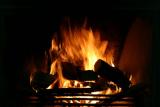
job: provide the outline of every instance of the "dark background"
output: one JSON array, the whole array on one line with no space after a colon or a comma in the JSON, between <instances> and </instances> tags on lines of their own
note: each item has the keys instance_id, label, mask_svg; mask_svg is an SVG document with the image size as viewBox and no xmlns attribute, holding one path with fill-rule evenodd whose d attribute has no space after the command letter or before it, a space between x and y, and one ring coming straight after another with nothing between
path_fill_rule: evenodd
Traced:
<instances>
[{"instance_id":1,"label":"dark background","mask_svg":"<svg viewBox=\"0 0 160 107\"><path fill-rule=\"evenodd\" d=\"M43 6L47 4L40 3L44 5L35 6L35 4L31 4L23 2L19 3L14 2L5 3L5 2L0 5L1 10L0 25L0 51L1 49L0 56L1 61L0 72L0 83L1 91L0 89L1 104L3 107L7 106L15 106L19 101L14 97L18 94L17 87L22 86L20 87L25 87L27 83L22 79L27 80L24 70L25 65L24 64L25 60L33 56L39 56L43 55L45 50L46 50L50 47L50 43L53 32L58 31L60 23L65 16L69 16L74 19L79 21L84 19L82 18L87 17L90 21L91 26L97 26L103 29L109 26L115 26L121 31L120 34L121 38L124 38L128 28L130 24L136 17L140 17L144 19L144 20L148 20L151 24L153 29L153 66L153 71L152 77L153 85L152 90L153 88L153 97L150 99L153 100L153 106L158 106L159 92L158 94L159 86L158 88L159 80L159 53L159 30L160 26L159 19L160 19L159 15L159 11L157 7L158 3L154 2L154 3L150 2L144 3L139 2L135 5L125 5L121 2L112 3L108 2L105 6L103 5L97 5L89 7L86 6L85 9L81 7L75 13L73 10L78 5L75 5L69 9L70 6L65 6L54 4L45 10ZM61 10L58 8L63 7ZM110 25L107 23L111 23Z\"/></svg>"}]
</instances>

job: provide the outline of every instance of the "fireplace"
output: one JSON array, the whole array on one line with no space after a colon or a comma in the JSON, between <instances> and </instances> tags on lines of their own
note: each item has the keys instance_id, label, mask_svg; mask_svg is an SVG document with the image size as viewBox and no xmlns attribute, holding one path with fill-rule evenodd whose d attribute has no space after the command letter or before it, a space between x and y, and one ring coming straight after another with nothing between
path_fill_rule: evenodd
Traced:
<instances>
[{"instance_id":1,"label":"fireplace","mask_svg":"<svg viewBox=\"0 0 160 107\"><path fill-rule=\"evenodd\" d=\"M7 60L11 59L17 62L10 63L17 71L14 75L17 77L15 81L16 91L16 106L33 107L41 106L45 107L56 106L104 106L135 107L139 107L148 105L150 98L150 89L151 79L150 75L151 71L150 63L151 53L151 37L152 39L151 30L150 17L142 17L138 15L126 14L117 14L116 15L102 16L79 16L75 17L71 16L69 18L65 16L33 16L35 15L27 16L16 16L8 19L12 24L9 28L10 30L9 35L13 34L18 36L21 40L17 40L13 37L11 37L9 45L14 48L10 48L9 52L12 52L15 57L9 56ZM111 83L105 83L109 80L104 78L109 75L103 74L94 74L95 70L90 68L96 66L96 63L99 59L107 65L111 71L118 71L124 73L120 77L126 77L130 83L126 83L123 88L124 81L120 81L120 83L113 79L116 76L111 76ZM42 84L32 83L34 80L34 71L44 71L41 78L46 74L53 76L52 81L46 86L41 86L47 83ZM59 72L54 65L54 59L58 57L65 62L63 68L67 67L64 71L70 71L66 75L62 69L62 74L57 74L58 76L63 75L67 80L62 79L58 81L56 75L55 71ZM65 50L64 54L60 54L61 57L56 56L53 52L57 51L58 53L63 50ZM97 54L91 54L95 47L99 45ZM88 58L95 55L95 60L88 59L85 63L84 59ZM76 45L75 42L80 43L78 50L74 50ZM61 23L67 31L62 33L61 28ZM100 82L98 85L92 82L95 78ZM78 77L74 70L78 65ZM91 37L89 38L83 38L83 34ZM70 32L76 37L69 37ZM11 40L15 40L15 44L11 45L10 44L14 42ZM80 59L74 60L75 56ZM73 41L71 40L78 37L79 38ZM104 89L106 85L110 88ZM70 50L73 53L66 53ZM90 61L95 63L90 65ZM95 87L91 87L91 84L95 85ZM22 44L23 48L18 45ZM17 24L15 29L13 26ZM69 85L65 85L69 81ZM83 81L87 79L90 81ZM99 92L104 90L106 92ZM94 38L95 34L97 38ZM81 51L83 47L84 51ZM66 57L66 54L70 56ZM87 48L90 50L85 50ZM56 83L54 78L56 78ZM106 69L107 67L102 68Z\"/></svg>"}]
</instances>

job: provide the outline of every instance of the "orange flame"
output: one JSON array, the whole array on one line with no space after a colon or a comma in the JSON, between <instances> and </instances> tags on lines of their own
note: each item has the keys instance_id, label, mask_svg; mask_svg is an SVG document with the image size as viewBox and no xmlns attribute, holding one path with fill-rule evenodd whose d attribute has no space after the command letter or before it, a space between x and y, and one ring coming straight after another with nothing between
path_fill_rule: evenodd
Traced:
<instances>
[{"instance_id":1,"label":"orange flame","mask_svg":"<svg viewBox=\"0 0 160 107\"><path fill-rule=\"evenodd\" d=\"M95 63L98 59L102 59L105 60L104 56L105 50L107 46L108 42L106 41L101 41L100 38L100 34L94 35L97 37L95 38L93 33L91 29L90 30L82 29L75 29L75 31L69 32L70 33L64 32L64 40L63 44L64 48L67 53L66 59L71 58L73 63L76 64L76 61L81 60L83 61L85 70L93 70L94 65Z\"/></svg>"}]
</instances>

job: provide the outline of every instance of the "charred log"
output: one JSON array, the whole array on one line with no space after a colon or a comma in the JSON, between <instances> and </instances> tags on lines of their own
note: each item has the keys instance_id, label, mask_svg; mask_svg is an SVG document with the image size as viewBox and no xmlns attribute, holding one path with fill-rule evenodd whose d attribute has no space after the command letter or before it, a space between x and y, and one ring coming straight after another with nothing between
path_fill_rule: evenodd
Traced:
<instances>
[{"instance_id":1,"label":"charred log","mask_svg":"<svg viewBox=\"0 0 160 107\"><path fill-rule=\"evenodd\" d=\"M122 71L121 71L117 68L115 68L111 66L102 60L99 59L95 64L94 67L95 72L103 78L110 81L114 82L118 86L122 88L122 91L127 90L129 87L131 83L126 75L124 75Z\"/></svg>"},{"instance_id":2,"label":"charred log","mask_svg":"<svg viewBox=\"0 0 160 107\"><path fill-rule=\"evenodd\" d=\"M67 62L63 62L61 63L62 67L62 73L64 78L71 80L77 80L78 78L78 74L76 68L72 63Z\"/></svg>"},{"instance_id":3,"label":"charred log","mask_svg":"<svg viewBox=\"0 0 160 107\"><path fill-rule=\"evenodd\" d=\"M32 76L31 85L34 89L45 89L46 88L57 79L57 75L56 74L54 75L49 74L39 71L35 72Z\"/></svg>"},{"instance_id":4,"label":"charred log","mask_svg":"<svg viewBox=\"0 0 160 107\"><path fill-rule=\"evenodd\" d=\"M66 79L73 80L85 81L90 80L96 80L98 78L96 73L92 70L82 70L75 66L71 63L65 62L63 62L62 65L62 71L63 75Z\"/></svg>"},{"instance_id":5,"label":"charred log","mask_svg":"<svg viewBox=\"0 0 160 107\"><path fill-rule=\"evenodd\" d=\"M98 79L98 77L94 71L92 70L78 70L79 80L79 81L83 81L96 80Z\"/></svg>"}]
</instances>

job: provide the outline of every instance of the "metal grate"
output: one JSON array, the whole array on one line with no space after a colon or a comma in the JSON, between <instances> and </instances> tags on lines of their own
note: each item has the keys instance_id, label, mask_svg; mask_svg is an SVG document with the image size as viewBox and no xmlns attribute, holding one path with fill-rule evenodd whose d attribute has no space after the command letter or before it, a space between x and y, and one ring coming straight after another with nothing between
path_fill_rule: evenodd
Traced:
<instances>
[{"instance_id":1,"label":"metal grate","mask_svg":"<svg viewBox=\"0 0 160 107\"><path fill-rule=\"evenodd\" d=\"M134 98L130 96L124 96L124 94L109 95L97 94L93 94L89 93L92 91L93 93L93 89L75 89L77 88L71 89L67 88L65 89L61 88L63 89L53 90L47 90L39 91L38 93L30 95L23 97L23 107L85 107L96 107L94 106L101 107L135 107ZM86 101L85 103L83 102Z\"/></svg>"}]
</instances>

